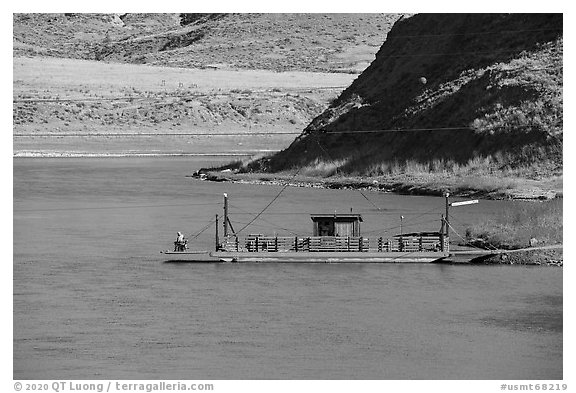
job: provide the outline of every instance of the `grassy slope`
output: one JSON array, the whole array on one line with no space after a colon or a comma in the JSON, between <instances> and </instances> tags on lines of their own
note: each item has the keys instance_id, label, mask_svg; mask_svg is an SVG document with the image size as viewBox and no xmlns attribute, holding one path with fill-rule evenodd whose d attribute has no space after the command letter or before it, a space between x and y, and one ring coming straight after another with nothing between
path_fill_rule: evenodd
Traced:
<instances>
[{"instance_id":1,"label":"grassy slope","mask_svg":"<svg viewBox=\"0 0 576 393\"><path fill-rule=\"evenodd\" d=\"M379 14L254 14L206 15L192 18L194 23L182 25L179 14L46 14L14 14L13 19L14 99L19 100L33 98L76 98L85 102L16 102L13 108L14 132L18 134L112 132L155 132L162 134L173 132L299 132L333 100L370 62L397 15ZM69 151L97 153L137 151L170 152L206 152L276 150L286 147L293 140L294 134L260 137L183 138L179 137L119 138L15 138L15 152L43 151L58 154ZM109 97L126 99L114 101L97 101ZM93 60L89 61L69 60L63 58ZM330 71L329 76L316 71ZM115 63L138 63L123 66Z\"/></svg>"},{"instance_id":2,"label":"grassy slope","mask_svg":"<svg viewBox=\"0 0 576 393\"><path fill-rule=\"evenodd\" d=\"M60 154L67 152L113 153L128 152L216 152L253 151L284 148L292 141L295 135L219 137L168 137L161 134L183 132L243 133L258 131L274 131L298 133L311 119L320 113L334 96L352 81L353 76L348 74L292 72L279 73L260 70L198 70L123 64L108 64L100 62L68 59L44 58L14 58L14 99L19 100L13 107L14 133L31 136L45 134L130 133L138 132L159 133L157 137L64 138L52 137L16 137L13 148L17 154L31 151ZM32 99L52 99L56 98L78 100L57 102L25 101Z\"/></svg>"},{"instance_id":3,"label":"grassy slope","mask_svg":"<svg viewBox=\"0 0 576 393\"><path fill-rule=\"evenodd\" d=\"M14 54L18 56L50 56L192 68L201 68L212 66L248 69L265 69L278 71L301 70L320 72L344 72L359 73L370 63L393 23L400 16L393 14L225 14L200 17L193 22L182 26L179 14L127 14L121 18L112 14L14 14Z\"/></svg>"},{"instance_id":4,"label":"grassy slope","mask_svg":"<svg viewBox=\"0 0 576 393\"><path fill-rule=\"evenodd\" d=\"M328 109L308 126L303 135L287 149L269 159L254 163L247 169L277 172L299 167L301 174L325 177L367 176L388 184L403 183L406 188L431 188L440 191L442 187L465 193L476 189L481 192L515 196L548 195L561 192L562 160L562 15L512 15L418 15L397 22L371 65ZM468 129L370 134L349 134L325 135L332 131L430 128L463 127Z\"/></svg>"}]
</instances>

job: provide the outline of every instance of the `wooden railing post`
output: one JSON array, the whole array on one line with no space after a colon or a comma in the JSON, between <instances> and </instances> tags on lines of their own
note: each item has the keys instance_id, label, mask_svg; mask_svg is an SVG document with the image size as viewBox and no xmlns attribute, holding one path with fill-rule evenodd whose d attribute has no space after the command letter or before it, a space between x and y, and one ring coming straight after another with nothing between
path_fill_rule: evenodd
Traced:
<instances>
[{"instance_id":1,"label":"wooden railing post","mask_svg":"<svg viewBox=\"0 0 576 393\"><path fill-rule=\"evenodd\" d=\"M442 252L446 251L445 250L445 244L444 240L445 236L444 231L441 231L440 234L440 247Z\"/></svg>"},{"instance_id":2,"label":"wooden railing post","mask_svg":"<svg viewBox=\"0 0 576 393\"><path fill-rule=\"evenodd\" d=\"M220 247L219 238L218 228L219 224L218 214L216 214L215 222L216 226L215 233L215 251L219 251Z\"/></svg>"}]
</instances>

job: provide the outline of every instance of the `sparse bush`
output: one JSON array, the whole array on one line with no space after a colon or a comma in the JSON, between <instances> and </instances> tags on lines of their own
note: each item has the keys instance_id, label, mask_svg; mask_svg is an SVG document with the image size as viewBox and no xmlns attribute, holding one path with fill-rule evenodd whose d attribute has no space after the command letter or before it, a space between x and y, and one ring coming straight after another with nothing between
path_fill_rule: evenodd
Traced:
<instances>
[{"instance_id":1,"label":"sparse bush","mask_svg":"<svg viewBox=\"0 0 576 393\"><path fill-rule=\"evenodd\" d=\"M304 168L299 172L304 176L317 177L329 177L338 174L339 169L346 161L331 161L329 162L317 159L312 163Z\"/></svg>"},{"instance_id":2,"label":"sparse bush","mask_svg":"<svg viewBox=\"0 0 576 393\"><path fill-rule=\"evenodd\" d=\"M249 95L253 93L253 91L249 89L240 89L237 88L230 90L230 92L236 94L240 94Z\"/></svg>"}]
</instances>

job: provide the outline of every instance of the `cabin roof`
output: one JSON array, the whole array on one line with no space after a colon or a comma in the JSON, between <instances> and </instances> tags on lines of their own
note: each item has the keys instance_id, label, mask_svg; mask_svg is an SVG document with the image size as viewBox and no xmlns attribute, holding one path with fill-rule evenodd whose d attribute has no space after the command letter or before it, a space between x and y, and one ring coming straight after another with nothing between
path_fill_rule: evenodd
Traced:
<instances>
[{"instance_id":1,"label":"cabin roof","mask_svg":"<svg viewBox=\"0 0 576 393\"><path fill-rule=\"evenodd\" d=\"M362 216L360 214L346 213L333 213L331 214L312 214L310 215L312 220L316 221L320 219L332 219L336 221L356 221L363 222Z\"/></svg>"}]
</instances>

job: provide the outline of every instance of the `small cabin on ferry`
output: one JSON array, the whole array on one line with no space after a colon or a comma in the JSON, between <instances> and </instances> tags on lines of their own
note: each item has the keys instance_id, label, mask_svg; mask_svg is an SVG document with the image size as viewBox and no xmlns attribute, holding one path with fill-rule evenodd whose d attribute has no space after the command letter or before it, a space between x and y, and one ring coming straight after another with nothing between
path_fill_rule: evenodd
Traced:
<instances>
[{"instance_id":1,"label":"small cabin on ferry","mask_svg":"<svg viewBox=\"0 0 576 393\"><path fill-rule=\"evenodd\" d=\"M311 217L313 224L313 236L325 236L348 237L361 237L360 224L363 220L360 214L335 214L313 214Z\"/></svg>"}]
</instances>

